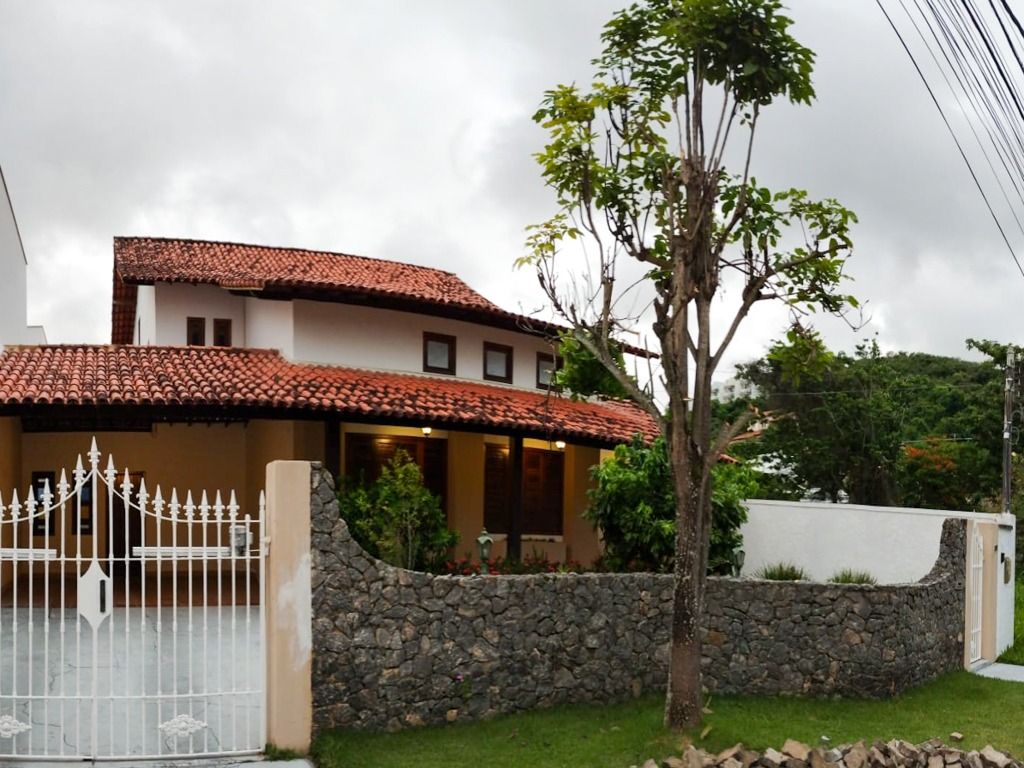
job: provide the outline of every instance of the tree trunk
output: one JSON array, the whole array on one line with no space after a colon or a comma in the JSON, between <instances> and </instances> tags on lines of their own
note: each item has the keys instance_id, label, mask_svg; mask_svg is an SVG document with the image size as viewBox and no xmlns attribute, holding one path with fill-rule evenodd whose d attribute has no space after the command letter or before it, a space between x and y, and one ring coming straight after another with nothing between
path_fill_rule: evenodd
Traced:
<instances>
[{"instance_id":1,"label":"tree trunk","mask_svg":"<svg viewBox=\"0 0 1024 768\"><path fill-rule=\"evenodd\" d=\"M671 627L668 691L666 696L665 725L673 729L693 728L701 723L703 705L701 678L701 630L704 586L706 579L703 550L704 504L700 474L700 458L691 455L688 437L683 430L672 429L669 444L670 459L673 467L674 488L678 513L672 622Z\"/></svg>"}]
</instances>

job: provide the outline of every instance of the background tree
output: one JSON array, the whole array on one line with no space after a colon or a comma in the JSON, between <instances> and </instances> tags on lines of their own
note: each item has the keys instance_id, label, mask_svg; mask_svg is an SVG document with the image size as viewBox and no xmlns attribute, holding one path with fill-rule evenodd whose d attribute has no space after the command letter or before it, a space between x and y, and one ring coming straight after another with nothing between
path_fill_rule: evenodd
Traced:
<instances>
[{"instance_id":1,"label":"background tree","mask_svg":"<svg viewBox=\"0 0 1024 768\"><path fill-rule=\"evenodd\" d=\"M746 315L757 302L780 299L797 311L841 312L854 301L839 291L853 214L833 200L816 201L797 188L775 193L757 184L749 173L754 134L763 109L779 98L806 104L812 100L812 51L796 42L778 0L649 0L618 13L606 26L593 84L586 90L563 84L546 93L535 119L549 132L549 141L538 157L546 182L556 193L559 209L552 218L531 228L527 254L519 263L533 265L552 306L573 328L575 338L615 376L626 392L655 418L666 438L676 511L675 578L666 722L671 727L693 726L701 720L700 631L708 557L713 467L732 436L743 429L743 418L712 434L711 379ZM643 301L650 301L660 357L660 386L638 384L617 367L615 335L637 321ZM722 337L712 338L712 308L727 273L737 291ZM588 266L562 273L559 253L565 244L583 238ZM735 139L740 136L738 174L727 173L723 159ZM664 390L666 402L660 404L654 392Z\"/></svg>"},{"instance_id":2,"label":"background tree","mask_svg":"<svg viewBox=\"0 0 1024 768\"><path fill-rule=\"evenodd\" d=\"M976 362L925 354L899 352L882 355L875 341L864 342L852 355L827 351L819 338L810 333L801 344L818 346L819 367L793 376L787 373L792 357L802 358L806 352L792 353L789 342L774 345L764 359L740 368L740 375L755 384L761 393L758 405L774 416L755 449L796 476L812 496L832 501L952 509L973 509L1000 488L1002 375L991 361Z\"/></svg>"}]
</instances>

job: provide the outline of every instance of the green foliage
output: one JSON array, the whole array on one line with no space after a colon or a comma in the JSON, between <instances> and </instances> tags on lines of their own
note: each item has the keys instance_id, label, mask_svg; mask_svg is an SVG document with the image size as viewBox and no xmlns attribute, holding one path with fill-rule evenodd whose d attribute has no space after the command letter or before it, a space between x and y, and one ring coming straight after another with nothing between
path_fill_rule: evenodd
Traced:
<instances>
[{"instance_id":1,"label":"green foliage","mask_svg":"<svg viewBox=\"0 0 1024 768\"><path fill-rule=\"evenodd\" d=\"M556 371L554 380L557 387L570 393L573 399L595 395L617 398L627 397L627 392L618 379L569 331L560 335L558 349L562 362L561 368ZM611 342L611 352L617 368L625 374L625 365L621 345Z\"/></svg>"},{"instance_id":2,"label":"green foliage","mask_svg":"<svg viewBox=\"0 0 1024 768\"><path fill-rule=\"evenodd\" d=\"M754 578L766 580L779 581L806 581L811 579L804 569L790 562L780 562L773 564L768 564L757 570L754 575Z\"/></svg>"},{"instance_id":3,"label":"green foliage","mask_svg":"<svg viewBox=\"0 0 1024 768\"><path fill-rule=\"evenodd\" d=\"M791 471L816 497L857 503L971 510L999 489L1002 386L999 369L991 362L979 363L918 353L882 353L874 340L860 344L853 355L829 352L813 333L775 344L764 359L741 369L741 375L757 385L763 396L763 407L776 417L758 443L763 455ZM803 375L795 377L788 372L803 362Z\"/></svg>"},{"instance_id":4,"label":"green foliage","mask_svg":"<svg viewBox=\"0 0 1024 768\"><path fill-rule=\"evenodd\" d=\"M610 570L646 570L663 572L671 570L675 551L676 515L671 473L664 438L659 438L649 445L637 436L630 444L617 446L612 457L592 469L594 487L589 493L590 503L584 515L601 529L605 546L604 567ZM719 464L714 470L712 492L712 521L708 559L709 573L731 573L735 562L735 552L743 546L739 528L747 519L744 499L756 495L757 481L753 472L742 465Z\"/></svg>"},{"instance_id":5,"label":"green foliage","mask_svg":"<svg viewBox=\"0 0 1024 768\"><path fill-rule=\"evenodd\" d=\"M423 478L419 466L400 448L389 463L384 467L378 480L371 485L344 484L338 494L341 513L357 541L372 555L393 565L416 570L437 570L443 567L449 549L457 543L459 535L449 530L439 499L423 486Z\"/></svg>"},{"instance_id":6,"label":"green foliage","mask_svg":"<svg viewBox=\"0 0 1024 768\"><path fill-rule=\"evenodd\" d=\"M846 568L838 571L829 578L829 583L846 584L873 585L877 584L877 580L867 571Z\"/></svg>"}]
</instances>

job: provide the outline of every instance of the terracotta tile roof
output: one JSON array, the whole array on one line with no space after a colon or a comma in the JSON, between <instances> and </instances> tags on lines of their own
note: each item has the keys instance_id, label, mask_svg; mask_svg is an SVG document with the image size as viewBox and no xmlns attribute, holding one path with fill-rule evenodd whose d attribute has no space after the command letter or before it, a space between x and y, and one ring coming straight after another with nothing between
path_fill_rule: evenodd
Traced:
<instances>
[{"instance_id":1,"label":"terracotta tile roof","mask_svg":"<svg viewBox=\"0 0 1024 768\"><path fill-rule=\"evenodd\" d=\"M639 432L652 436L657 427L638 407L622 402L575 402L563 397L464 380L291 363L275 351L203 347L53 345L10 347L0 356L0 410L12 414L72 406L149 406L168 417L199 411L227 416L310 416L333 413L357 420L457 428L461 426L497 432L516 432L535 437L609 445L626 441Z\"/></svg>"},{"instance_id":2,"label":"terracotta tile roof","mask_svg":"<svg viewBox=\"0 0 1024 768\"><path fill-rule=\"evenodd\" d=\"M407 308L511 327L525 324L547 334L558 330L556 326L507 312L480 295L453 273L423 266L330 252L211 241L138 237L115 237L114 242L114 303L112 317L112 342L122 344L132 343L135 317L135 285L171 282L217 285L229 290L248 290L274 297L302 296L330 300L372 300Z\"/></svg>"}]
</instances>

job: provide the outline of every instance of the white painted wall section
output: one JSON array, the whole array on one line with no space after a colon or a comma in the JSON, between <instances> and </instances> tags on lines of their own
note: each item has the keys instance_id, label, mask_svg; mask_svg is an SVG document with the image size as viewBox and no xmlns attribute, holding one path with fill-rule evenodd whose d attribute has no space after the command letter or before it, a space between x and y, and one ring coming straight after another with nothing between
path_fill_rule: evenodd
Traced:
<instances>
[{"instance_id":1,"label":"white painted wall section","mask_svg":"<svg viewBox=\"0 0 1024 768\"><path fill-rule=\"evenodd\" d=\"M881 584L916 582L929 573L937 558L942 525L947 518L976 519L993 522L999 518L989 514L828 503L748 500L748 521L742 528L745 554L744 575L751 575L766 565L787 561L802 567L816 581L826 581L837 571L846 568L869 571Z\"/></svg>"},{"instance_id":2,"label":"white painted wall section","mask_svg":"<svg viewBox=\"0 0 1024 768\"><path fill-rule=\"evenodd\" d=\"M423 332L456 336L456 377L464 379L483 380L483 345L485 341L513 347L513 387L536 389L537 352L550 353L550 346L544 339L529 334L493 328L479 324L412 313L369 307L299 300L294 302L295 341L294 360L407 372L422 372Z\"/></svg>"},{"instance_id":3,"label":"white painted wall section","mask_svg":"<svg viewBox=\"0 0 1024 768\"><path fill-rule=\"evenodd\" d=\"M247 297L244 304L246 322L245 337L248 348L277 349L287 358L294 358L294 324L293 301L273 301Z\"/></svg>"},{"instance_id":4,"label":"white painted wall section","mask_svg":"<svg viewBox=\"0 0 1024 768\"><path fill-rule=\"evenodd\" d=\"M155 330L152 343L163 346L184 346L186 342L187 317L204 317L206 321L206 345L212 344L214 319L230 319L232 323L232 347L246 347L245 298L233 295L227 291L216 286L158 283L155 287Z\"/></svg>"},{"instance_id":5,"label":"white painted wall section","mask_svg":"<svg viewBox=\"0 0 1024 768\"><path fill-rule=\"evenodd\" d=\"M156 303L155 286L139 285L137 289L136 310L136 321L133 335L134 343L141 345L151 345L156 343Z\"/></svg>"},{"instance_id":6,"label":"white painted wall section","mask_svg":"<svg viewBox=\"0 0 1024 768\"><path fill-rule=\"evenodd\" d=\"M41 326L27 326L27 261L11 202L3 175L0 169L0 344L41 344L46 342L45 332Z\"/></svg>"},{"instance_id":7,"label":"white painted wall section","mask_svg":"<svg viewBox=\"0 0 1024 768\"><path fill-rule=\"evenodd\" d=\"M1016 519L1012 516L1007 516L1001 522L998 539L999 545L999 561L998 576L999 586L997 594L997 652L1001 653L1014 644L1015 585L1016 581L1015 564L1016 559L1015 552L1016 535L1015 531Z\"/></svg>"}]
</instances>

